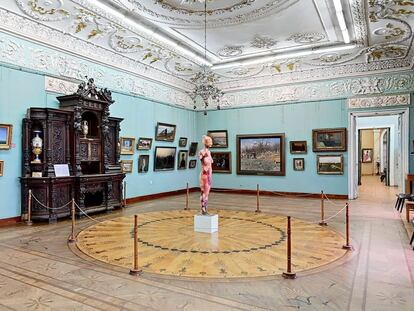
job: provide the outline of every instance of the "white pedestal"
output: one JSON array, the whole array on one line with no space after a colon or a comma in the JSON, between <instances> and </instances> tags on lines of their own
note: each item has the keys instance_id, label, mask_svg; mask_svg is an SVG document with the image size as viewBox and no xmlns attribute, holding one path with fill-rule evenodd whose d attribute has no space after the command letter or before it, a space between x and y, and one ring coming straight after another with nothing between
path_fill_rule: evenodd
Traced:
<instances>
[{"instance_id":1,"label":"white pedestal","mask_svg":"<svg viewBox=\"0 0 414 311\"><path fill-rule=\"evenodd\" d=\"M209 233L213 233L218 231L218 215L216 214L214 215L194 215L194 231L197 232Z\"/></svg>"}]
</instances>

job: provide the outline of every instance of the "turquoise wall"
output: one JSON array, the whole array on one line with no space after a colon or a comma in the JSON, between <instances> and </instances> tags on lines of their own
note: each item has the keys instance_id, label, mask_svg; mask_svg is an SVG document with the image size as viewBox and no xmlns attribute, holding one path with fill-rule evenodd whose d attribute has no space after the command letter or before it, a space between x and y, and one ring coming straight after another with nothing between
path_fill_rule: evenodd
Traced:
<instances>
[{"instance_id":1,"label":"turquoise wall","mask_svg":"<svg viewBox=\"0 0 414 311\"><path fill-rule=\"evenodd\" d=\"M121 156L121 159L134 159L133 173L127 175L127 197L132 197L186 188L185 187L187 181L191 187L197 185L197 176L196 169L177 170L164 172L153 172L153 152L157 145L177 146L177 150L189 148L178 148L178 140L180 136L187 137L189 142L196 140L196 114L192 111L177 108L135 97L117 93L113 93L114 104L110 109L111 115L125 119L121 124L121 136L132 137L154 137L156 122L163 122L177 125L177 133L174 143L157 142L153 141L152 150L141 153L150 155L150 167L148 173L138 174L137 169L138 156L141 152L135 151L135 155ZM29 107L47 107L58 108L57 94L47 93L45 89L44 75L31 73L0 66L0 123L13 124L13 147L9 150L0 150L0 159L5 161L4 177L0 177L0 195L2 199L0 205L0 219L15 217L20 215L20 186L19 179L21 175L22 121Z\"/></svg>"},{"instance_id":2,"label":"turquoise wall","mask_svg":"<svg viewBox=\"0 0 414 311\"><path fill-rule=\"evenodd\" d=\"M248 108L234 109L210 112L206 116L202 113L197 113L197 122L199 126L199 136L204 135L209 130L228 130L229 142L229 149L213 149L218 151L227 150L232 152L232 174L213 174L213 187L251 189L256 189L256 184L260 185L261 189L277 191L313 193L318 193L322 190L331 194L348 194L347 173L347 154L343 153L345 166L343 175L318 175L316 171L316 155L312 150L312 129L344 127L348 127L348 118L345 100L332 100L326 101ZM286 137L285 146L286 176L259 176L237 175L236 142L236 134L262 134L264 133L285 133ZM308 154L291 155L289 151L289 144L290 140L306 140L308 145ZM293 171L293 161L294 157L305 158L305 171Z\"/></svg>"}]
</instances>

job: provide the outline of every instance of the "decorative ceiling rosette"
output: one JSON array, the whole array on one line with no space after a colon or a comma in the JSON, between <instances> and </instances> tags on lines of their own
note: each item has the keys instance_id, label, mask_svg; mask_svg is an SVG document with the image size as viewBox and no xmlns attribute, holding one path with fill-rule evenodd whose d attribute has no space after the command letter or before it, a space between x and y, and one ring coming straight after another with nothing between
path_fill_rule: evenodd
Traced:
<instances>
[{"instance_id":1,"label":"decorative ceiling rosette","mask_svg":"<svg viewBox=\"0 0 414 311\"><path fill-rule=\"evenodd\" d=\"M194 75L196 71L200 70L200 68L193 63L186 60L182 58L170 58L165 64L165 69L166 67L167 71L177 76L190 76Z\"/></svg>"},{"instance_id":2,"label":"decorative ceiling rosette","mask_svg":"<svg viewBox=\"0 0 414 311\"><path fill-rule=\"evenodd\" d=\"M261 66L243 66L237 67L230 69L224 70L224 69L218 72L219 75L223 77L228 78L234 79L241 78L252 77L259 74L264 70L264 65L259 65Z\"/></svg>"},{"instance_id":3,"label":"decorative ceiling rosette","mask_svg":"<svg viewBox=\"0 0 414 311\"><path fill-rule=\"evenodd\" d=\"M217 54L222 57L235 57L241 55L243 52L243 46L226 46L218 50Z\"/></svg>"},{"instance_id":4,"label":"decorative ceiling rosette","mask_svg":"<svg viewBox=\"0 0 414 311\"><path fill-rule=\"evenodd\" d=\"M274 39L268 36L262 35L257 35L251 40L250 45L252 47L254 47L260 49L269 49L276 45L277 43L278 42Z\"/></svg>"},{"instance_id":5,"label":"decorative ceiling rosette","mask_svg":"<svg viewBox=\"0 0 414 311\"><path fill-rule=\"evenodd\" d=\"M71 14L67 10L63 8L64 5L63 0L15 0L18 6L24 13L37 20L44 21L60 21L69 18Z\"/></svg>"},{"instance_id":6,"label":"decorative ceiling rosette","mask_svg":"<svg viewBox=\"0 0 414 311\"><path fill-rule=\"evenodd\" d=\"M120 33L121 32L116 32L111 36L110 40L110 44L113 49L119 52L124 53L132 53L140 51L145 47L142 45L142 41L139 37L131 35L126 36Z\"/></svg>"},{"instance_id":7,"label":"decorative ceiling rosette","mask_svg":"<svg viewBox=\"0 0 414 311\"><path fill-rule=\"evenodd\" d=\"M294 41L295 43L302 44L308 44L318 42L326 38L324 34L316 32L306 32L302 33L299 33L291 35L290 37L285 40L290 41Z\"/></svg>"}]
</instances>

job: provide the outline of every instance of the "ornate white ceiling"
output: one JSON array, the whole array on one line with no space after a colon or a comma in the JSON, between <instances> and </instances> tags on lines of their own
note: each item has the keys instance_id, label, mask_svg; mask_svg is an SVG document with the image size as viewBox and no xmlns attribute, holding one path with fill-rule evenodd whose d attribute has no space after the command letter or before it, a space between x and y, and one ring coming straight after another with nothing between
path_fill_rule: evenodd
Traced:
<instances>
[{"instance_id":1,"label":"ornate white ceiling","mask_svg":"<svg viewBox=\"0 0 414 311\"><path fill-rule=\"evenodd\" d=\"M341 0L350 43L346 43L332 0L208 0L207 60L220 78L219 86L228 93L232 93L301 82L331 79L391 71L411 69L413 59L412 36L412 26L414 22L414 1L390 0ZM203 62L204 28L203 4L197 2L192 4L184 3L180 0L2 0L0 6L4 22L0 24L0 30L23 36L48 45L146 78L183 91L188 91L192 86L190 79Z\"/></svg>"}]
</instances>

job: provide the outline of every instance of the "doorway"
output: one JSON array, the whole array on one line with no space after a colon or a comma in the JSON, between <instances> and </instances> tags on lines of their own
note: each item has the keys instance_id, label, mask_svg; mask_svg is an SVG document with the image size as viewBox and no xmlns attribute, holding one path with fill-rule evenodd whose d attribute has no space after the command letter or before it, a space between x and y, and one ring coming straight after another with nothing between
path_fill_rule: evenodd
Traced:
<instances>
[{"instance_id":1,"label":"doorway","mask_svg":"<svg viewBox=\"0 0 414 311\"><path fill-rule=\"evenodd\" d=\"M358 198L359 186L369 183L376 186L391 187L397 192L403 192L405 180L404 176L408 173L408 139L409 129L408 109L404 109L366 112L351 112L350 115L349 134L350 132L348 165L349 176L349 198L354 199Z\"/></svg>"}]
</instances>

